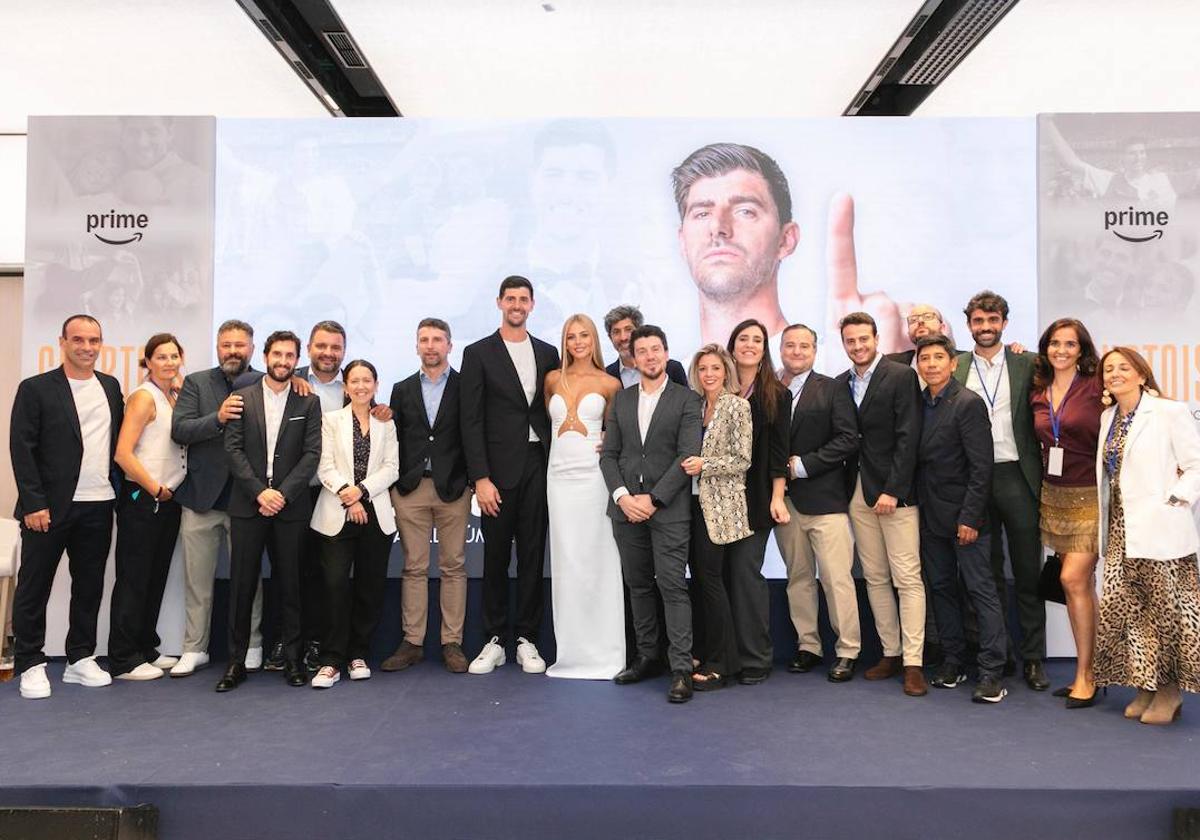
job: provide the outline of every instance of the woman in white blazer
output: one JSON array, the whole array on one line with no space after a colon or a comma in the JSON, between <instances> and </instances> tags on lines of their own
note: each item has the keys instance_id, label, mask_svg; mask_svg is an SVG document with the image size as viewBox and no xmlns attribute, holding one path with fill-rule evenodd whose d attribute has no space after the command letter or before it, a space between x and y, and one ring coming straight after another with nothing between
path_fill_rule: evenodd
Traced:
<instances>
[{"instance_id":1,"label":"woman in white blazer","mask_svg":"<svg viewBox=\"0 0 1200 840\"><path fill-rule=\"evenodd\" d=\"M322 452L318 473L322 488L311 519L311 528L322 535L321 562L328 604L327 634L321 645L321 667L310 683L315 688L329 688L338 681L345 667L351 680L368 679L372 674L366 663L370 640L381 613L388 559L396 528L389 488L397 481L399 472L399 445L394 425L371 416L371 406L378 387L377 371L369 361L353 360L343 368L343 381L350 403L342 409L324 414L322 428Z\"/></svg>"},{"instance_id":2,"label":"woman in white blazer","mask_svg":"<svg viewBox=\"0 0 1200 840\"><path fill-rule=\"evenodd\" d=\"M1191 506L1200 498L1200 433L1187 405L1160 397L1151 367L1138 352L1128 347L1117 347L1104 354L1100 366L1105 402L1113 405L1102 414L1096 472L1100 493L1101 553L1105 560L1095 664L1096 683L1135 686L1139 692L1125 710L1125 717L1151 724L1169 724L1179 717L1182 705L1181 690L1200 692L1200 582L1196 553L1200 543Z\"/></svg>"}]
</instances>

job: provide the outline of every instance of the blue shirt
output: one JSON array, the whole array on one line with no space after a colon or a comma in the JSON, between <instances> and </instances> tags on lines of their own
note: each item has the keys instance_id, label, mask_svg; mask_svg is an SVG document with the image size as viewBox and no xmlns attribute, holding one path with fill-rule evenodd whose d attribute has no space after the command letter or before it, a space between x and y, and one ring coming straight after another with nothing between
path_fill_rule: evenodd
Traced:
<instances>
[{"instance_id":1,"label":"blue shirt","mask_svg":"<svg viewBox=\"0 0 1200 840\"><path fill-rule=\"evenodd\" d=\"M449 365L436 380L431 380L423 369L419 373L419 379L421 386L423 400L429 425L432 430L443 397L450 370Z\"/></svg>"},{"instance_id":2,"label":"blue shirt","mask_svg":"<svg viewBox=\"0 0 1200 840\"><path fill-rule=\"evenodd\" d=\"M853 399L857 409L861 406L862 401L869 386L870 381L882 358L882 354L876 354L875 358L864 374L860 377L852 365L850 372L850 381Z\"/></svg>"}]
</instances>

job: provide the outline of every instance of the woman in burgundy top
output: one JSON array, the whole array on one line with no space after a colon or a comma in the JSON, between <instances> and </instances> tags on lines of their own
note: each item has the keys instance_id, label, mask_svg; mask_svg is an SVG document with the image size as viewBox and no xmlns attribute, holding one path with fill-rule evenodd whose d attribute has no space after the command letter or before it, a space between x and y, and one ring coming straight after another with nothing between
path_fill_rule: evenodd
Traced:
<instances>
[{"instance_id":1,"label":"woman in burgundy top","mask_svg":"<svg viewBox=\"0 0 1200 840\"><path fill-rule=\"evenodd\" d=\"M1096 690L1093 674L1097 603L1095 573L1098 556L1098 500L1095 469L1101 411L1101 385L1097 375L1098 358L1093 341L1085 326L1074 318L1063 318L1052 323L1041 336L1030 398L1036 434L1042 449L1043 479L1040 508L1041 541L1058 555L1062 561L1061 581L1077 653L1077 673L1071 686L1055 693L1066 698L1067 708L1081 708L1094 705Z\"/></svg>"}]
</instances>

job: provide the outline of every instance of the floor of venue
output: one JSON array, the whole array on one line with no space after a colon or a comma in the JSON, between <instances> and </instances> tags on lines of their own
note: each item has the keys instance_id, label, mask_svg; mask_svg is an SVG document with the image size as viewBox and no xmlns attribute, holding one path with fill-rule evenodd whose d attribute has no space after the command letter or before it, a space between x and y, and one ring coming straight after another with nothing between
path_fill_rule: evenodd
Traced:
<instances>
[{"instance_id":1,"label":"floor of venue","mask_svg":"<svg viewBox=\"0 0 1200 840\"><path fill-rule=\"evenodd\" d=\"M557 680L524 674L511 662L490 676L450 675L435 661L324 691L286 687L280 674L255 673L233 694L215 695L216 666L188 678L89 689L61 683L62 663L50 665L54 696L45 701L22 701L15 681L0 687L0 805L157 805L161 840L344 838L998 838L1153 838L1170 836L1173 807L1200 807L1200 701L1188 698L1181 722L1162 729L1124 720L1121 713L1132 692L1115 688L1097 708L1068 712L1059 700L1009 679L1009 695L999 706L971 704L969 684L916 699L903 696L899 682L830 684L821 673L794 675L779 668L765 684L707 693L680 707L667 704L665 677L635 686ZM1074 663L1058 660L1048 668L1056 686L1068 680Z\"/></svg>"}]
</instances>

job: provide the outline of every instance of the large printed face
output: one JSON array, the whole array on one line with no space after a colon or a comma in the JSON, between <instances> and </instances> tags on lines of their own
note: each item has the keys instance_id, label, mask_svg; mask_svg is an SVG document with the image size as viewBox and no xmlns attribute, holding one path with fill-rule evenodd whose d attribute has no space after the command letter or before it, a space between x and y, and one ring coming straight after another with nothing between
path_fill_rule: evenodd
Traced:
<instances>
[{"instance_id":1,"label":"large printed face","mask_svg":"<svg viewBox=\"0 0 1200 840\"><path fill-rule=\"evenodd\" d=\"M718 301L731 301L746 297L768 282L774 282L779 262L796 248L799 228L792 222L782 226L766 179L759 173L738 169L718 177L699 179L688 191L679 233L680 246L692 277L702 295Z\"/></svg>"},{"instance_id":2,"label":"large printed face","mask_svg":"<svg viewBox=\"0 0 1200 840\"><path fill-rule=\"evenodd\" d=\"M542 154L532 178L531 197L539 228L543 232L558 239L574 239L588 235L594 235L608 182L604 149L585 142L571 145L547 147Z\"/></svg>"}]
</instances>

